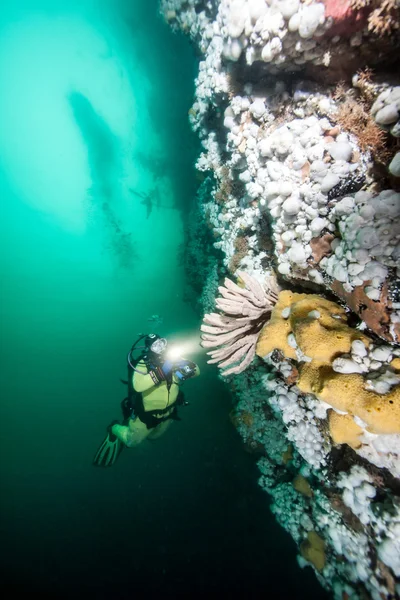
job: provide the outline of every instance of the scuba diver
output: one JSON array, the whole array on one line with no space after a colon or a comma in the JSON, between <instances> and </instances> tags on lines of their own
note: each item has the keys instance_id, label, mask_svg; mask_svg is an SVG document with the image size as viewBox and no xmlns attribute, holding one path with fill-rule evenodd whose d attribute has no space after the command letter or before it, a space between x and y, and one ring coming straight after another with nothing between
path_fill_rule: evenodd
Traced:
<instances>
[{"instance_id":1,"label":"scuba diver","mask_svg":"<svg viewBox=\"0 0 400 600\"><path fill-rule=\"evenodd\" d=\"M174 209L174 206L163 205L161 204L160 191L159 185L155 185L149 193L142 192L129 188L129 192L133 195L143 199L139 202L146 207L146 218L148 219L152 212L154 205L158 208L165 209Z\"/></svg>"},{"instance_id":2,"label":"scuba diver","mask_svg":"<svg viewBox=\"0 0 400 600\"><path fill-rule=\"evenodd\" d=\"M156 334L146 334L140 336L130 350L127 357L128 369L128 380L122 382L128 385L128 395L121 403L123 422L114 421L107 427L107 435L95 455L93 462L95 466L108 467L112 466L125 446L130 448L138 445L146 439L151 440L159 438L169 427L173 420L180 420L178 416L178 406L188 405L180 388L187 379L197 376L200 372L199 367L191 361L181 358L171 361L166 354L167 340ZM134 354L141 349L140 355L135 358ZM144 344L139 347L138 343L143 340Z\"/></svg>"},{"instance_id":3,"label":"scuba diver","mask_svg":"<svg viewBox=\"0 0 400 600\"><path fill-rule=\"evenodd\" d=\"M152 211L153 207L153 201L152 196L154 193L154 191L148 194L131 189L129 189L130 193L131 193L141 198L143 198L140 203L145 206L146 206L146 218L148 219Z\"/></svg>"}]
</instances>

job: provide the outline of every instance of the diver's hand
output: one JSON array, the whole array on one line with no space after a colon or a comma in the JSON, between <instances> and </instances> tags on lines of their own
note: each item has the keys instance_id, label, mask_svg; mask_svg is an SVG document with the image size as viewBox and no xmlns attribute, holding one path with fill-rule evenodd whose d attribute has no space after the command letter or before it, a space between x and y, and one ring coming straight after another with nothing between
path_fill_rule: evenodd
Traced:
<instances>
[{"instance_id":1,"label":"diver's hand","mask_svg":"<svg viewBox=\"0 0 400 600\"><path fill-rule=\"evenodd\" d=\"M162 364L155 367L149 372L155 384L157 385L163 381L166 381L173 373L181 383L182 382L189 378L195 376L197 370L197 366L194 362L184 359L180 359L177 361L172 361L167 359Z\"/></svg>"},{"instance_id":2,"label":"diver's hand","mask_svg":"<svg viewBox=\"0 0 400 600\"><path fill-rule=\"evenodd\" d=\"M161 365L161 369L165 379L171 374L174 369L174 363L170 360L166 359L168 360L163 361L165 362Z\"/></svg>"},{"instance_id":3,"label":"diver's hand","mask_svg":"<svg viewBox=\"0 0 400 600\"><path fill-rule=\"evenodd\" d=\"M159 365L153 366L149 373L152 378L155 385L157 385L166 380L170 377L173 371L174 366L171 360L167 360Z\"/></svg>"},{"instance_id":4,"label":"diver's hand","mask_svg":"<svg viewBox=\"0 0 400 600\"><path fill-rule=\"evenodd\" d=\"M174 373L178 379L182 382L191 377L195 376L197 368L197 365L193 362L186 359L180 359L179 361L175 362L174 367Z\"/></svg>"}]
</instances>

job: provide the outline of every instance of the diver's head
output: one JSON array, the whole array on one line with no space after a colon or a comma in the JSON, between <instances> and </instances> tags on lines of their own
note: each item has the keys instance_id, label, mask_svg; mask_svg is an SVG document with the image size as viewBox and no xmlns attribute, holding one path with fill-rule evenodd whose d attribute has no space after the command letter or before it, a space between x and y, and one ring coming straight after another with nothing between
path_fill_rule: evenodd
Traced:
<instances>
[{"instance_id":1,"label":"diver's head","mask_svg":"<svg viewBox=\"0 0 400 600\"><path fill-rule=\"evenodd\" d=\"M165 351L167 346L167 341L165 338L161 338L158 334L149 334L145 339L145 346L147 351L152 353L158 356L162 355Z\"/></svg>"}]
</instances>

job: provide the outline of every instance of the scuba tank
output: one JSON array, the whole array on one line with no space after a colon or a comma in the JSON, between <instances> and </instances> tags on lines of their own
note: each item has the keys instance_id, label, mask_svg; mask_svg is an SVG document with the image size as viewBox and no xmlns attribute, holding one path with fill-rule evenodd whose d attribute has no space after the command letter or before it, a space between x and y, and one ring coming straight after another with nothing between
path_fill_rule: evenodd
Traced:
<instances>
[{"instance_id":1,"label":"scuba tank","mask_svg":"<svg viewBox=\"0 0 400 600\"><path fill-rule=\"evenodd\" d=\"M133 387L132 379L134 371L145 376L151 370L157 367L157 355L162 353L167 345L167 340L156 334L140 334L127 354L128 377L127 381L120 380L128 386L128 396L121 403L121 407L124 420L133 419L139 414L143 413L142 406L142 398L140 393L135 391ZM139 370L136 366L142 360L145 364L148 372ZM143 341L143 344L139 345L138 344ZM139 354L135 355L139 350Z\"/></svg>"}]
</instances>

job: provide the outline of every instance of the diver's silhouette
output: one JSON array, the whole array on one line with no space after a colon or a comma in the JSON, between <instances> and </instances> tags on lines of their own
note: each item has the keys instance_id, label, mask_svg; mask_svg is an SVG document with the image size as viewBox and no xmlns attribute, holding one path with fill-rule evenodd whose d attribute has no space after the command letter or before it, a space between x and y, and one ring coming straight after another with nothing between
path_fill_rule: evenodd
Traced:
<instances>
[{"instance_id":1,"label":"diver's silhouette","mask_svg":"<svg viewBox=\"0 0 400 600\"><path fill-rule=\"evenodd\" d=\"M147 210L146 214L146 218L149 218L153 208L154 204L154 198L156 201L156 207L166 209L174 209L174 207L164 205L160 204L159 188L157 186L152 189L149 193L139 192L129 187L129 192L134 195L138 196L138 197L143 199L140 203L146 206Z\"/></svg>"},{"instance_id":2,"label":"diver's silhouette","mask_svg":"<svg viewBox=\"0 0 400 600\"><path fill-rule=\"evenodd\" d=\"M152 201L150 195L143 200L142 199L141 204L145 205L147 209L146 216L147 220L148 219L152 211L153 206Z\"/></svg>"},{"instance_id":3,"label":"diver's silhouette","mask_svg":"<svg viewBox=\"0 0 400 600\"><path fill-rule=\"evenodd\" d=\"M120 167L118 160L118 140L102 116L98 114L89 100L81 92L73 91L68 94L68 99L76 123L80 131L87 148L89 167L92 183L88 191L92 203L100 209L103 217L108 239L106 246L117 258L120 265L126 268L130 267L137 255L134 242L131 238L131 234L124 232L119 222L114 206L117 193L115 182L119 179L118 175Z\"/></svg>"},{"instance_id":4,"label":"diver's silhouette","mask_svg":"<svg viewBox=\"0 0 400 600\"><path fill-rule=\"evenodd\" d=\"M143 204L147 208L146 217L148 219L152 211L153 205L152 197L152 193L147 194L143 192L139 192L130 188L129 191L132 194L144 199L139 203Z\"/></svg>"}]
</instances>

